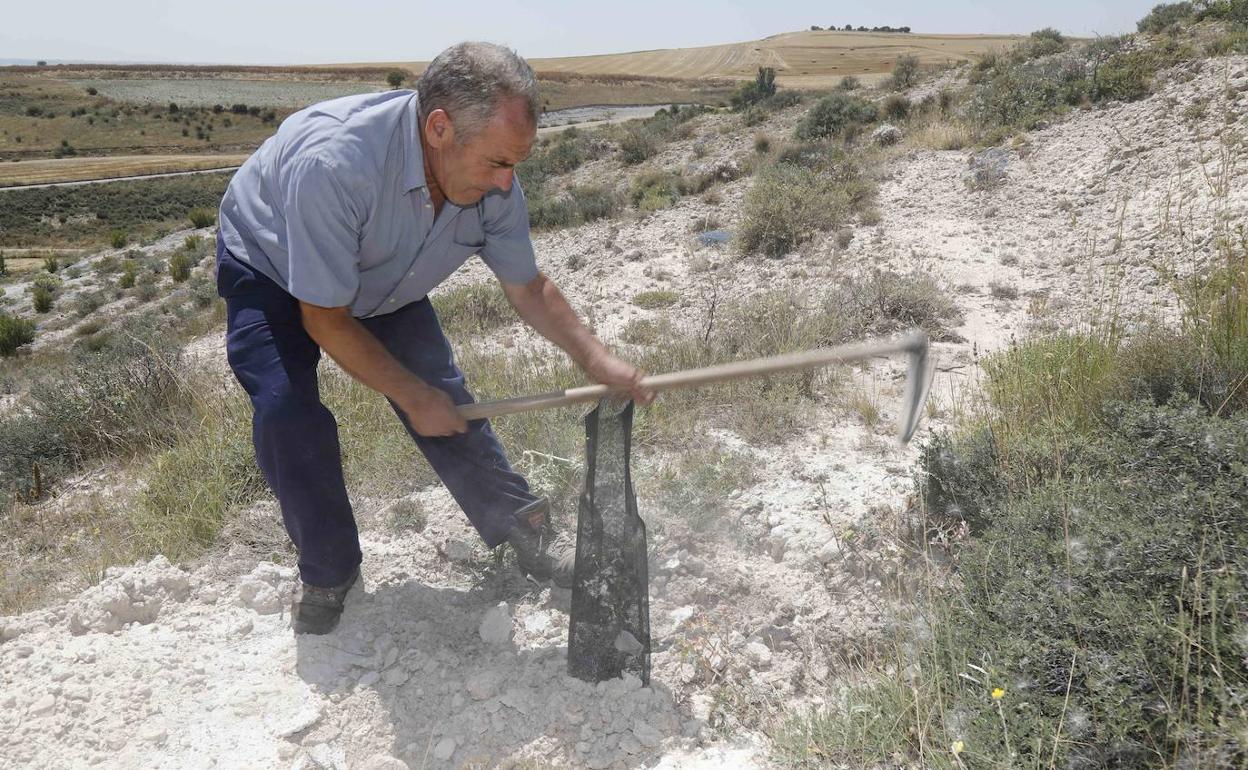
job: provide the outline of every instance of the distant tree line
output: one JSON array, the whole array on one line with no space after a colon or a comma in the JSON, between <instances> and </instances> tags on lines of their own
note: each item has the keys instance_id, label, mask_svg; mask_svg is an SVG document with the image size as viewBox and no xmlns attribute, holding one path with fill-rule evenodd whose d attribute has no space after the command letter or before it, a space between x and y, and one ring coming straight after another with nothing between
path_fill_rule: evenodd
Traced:
<instances>
[{"instance_id":1,"label":"distant tree line","mask_svg":"<svg viewBox=\"0 0 1248 770\"><path fill-rule=\"evenodd\" d=\"M908 26L899 27L881 26L871 27L861 26L855 27L849 23L841 27L833 25L826 28L829 31L847 31L870 32L901 33L910 33L912 29ZM815 25L811 25L810 31L823 31L825 28Z\"/></svg>"}]
</instances>

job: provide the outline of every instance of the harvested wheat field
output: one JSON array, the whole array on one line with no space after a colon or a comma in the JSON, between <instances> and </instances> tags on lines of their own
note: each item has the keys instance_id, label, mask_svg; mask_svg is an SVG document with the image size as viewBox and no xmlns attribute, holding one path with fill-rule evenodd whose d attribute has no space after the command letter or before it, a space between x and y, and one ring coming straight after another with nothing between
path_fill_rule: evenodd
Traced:
<instances>
[{"instance_id":1,"label":"harvested wheat field","mask_svg":"<svg viewBox=\"0 0 1248 770\"><path fill-rule=\"evenodd\" d=\"M1018 43L1019 35L930 35L901 33L842 32L825 30L787 33L747 42L692 48L668 49L588 56L529 59L539 73L563 73L589 77L610 75L691 79L752 79L759 67L775 67L778 83L793 88L830 88L846 75L878 76L890 71L898 56L915 55L924 66L945 65L977 60L986 53ZM392 63L419 74L426 62Z\"/></svg>"}]
</instances>

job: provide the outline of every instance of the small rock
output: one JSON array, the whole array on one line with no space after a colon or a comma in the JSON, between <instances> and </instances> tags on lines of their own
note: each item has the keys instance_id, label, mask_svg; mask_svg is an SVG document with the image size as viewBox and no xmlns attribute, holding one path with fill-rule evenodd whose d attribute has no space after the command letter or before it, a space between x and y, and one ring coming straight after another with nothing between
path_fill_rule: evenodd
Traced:
<instances>
[{"instance_id":1,"label":"small rock","mask_svg":"<svg viewBox=\"0 0 1248 770\"><path fill-rule=\"evenodd\" d=\"M166 729L158 725L145 728L140 734L140 737L144 742L155 745L162 745L167 739L168 735Z\"/></svg>"},{"instance_id":2,"label":"small rock","mask_svg":"<svg viewBox=\"0 0 1248 770\"><path fill-rule=\"evenodd\" d=\"M836 538L832 538L820 548L817 555L819 562L826 565L840 558L842 553L840 543Z\"/></svg>"},{"instance_id":3,"label":"small rock","mask_svg":"<svg viewBox=\"0 0 1248 770\"><path fill-rule=\"evenodd\" d=\"M37 717L44 716L53 712L56 706L56 697L50 693L46 693L28 708L28 713L32 716Z\"/></svg>"},{"instance_id":4,"label":"small rock","mask_svg":"<svg viewBox=\"0 0 1248 770\"><path fill-rule=\"evenodd\" d=\"M756 641L748 643L745 647L745 654L747 659L751 665L757 668L766 668L770 667L772 660L772 652L765 644Z\"/></svg>"},{"instance_id":5,"label":"small rock","mask_svg":"<svg viewBox=\"0 0 1248 770\"><path fill-rule=\"evenodd\" d=\"M281 610L282 603L279 594L270 584L257 580L249 580L239 586L239 598L241 603L261 615L275 614Z\"/></svg>"},{"instance_id":6,"label":"small rock","mask_svg":"<svg viewBox=\"0 0 1248 770\"><path fill-rule=\"evenodd\" d=\"M395 667L385 671L382 678L386 685L396 687L407 681L411 675L406 669L399 667Z\"/></svg>"},{"instance_id":7,"label":"small rock","mask_svg":"<svg viewBox=\"0 0 1248 770\"><path fill-rule=\"evenodd\" d=\"M447 761L452 757L456 749L456 743L454 739L450 737L445 737L434 747L434 756L441 761Z\"/></svg>"},{"instance_id":8,"label":"small rock","mask_svg":"<svg viewBox=\"0 0 1248 770\"><path fill-rule=\"evenodd\" d=\"M376 671L370 671L365 672L358 681L360 687L370 687L375 684L380 680L380 674Z\"/></svg>"},{"instance_id":9,"label":"small rock","mask_svg":"<svg viewBox=\"0 0 1248 770\"><path fill-rule=\"evenodd\" d=\"M510 605L506 602L502 602L486 612L483 617L479 629L479 634L481 639L488 644L496 646L501 646L506 644L511 640L513 632L513 624Z\"/></svg>"},{"instance_id":10,"label":"small rock","mask_svg":"<svg viewBox=\"0 0 1248 770\"><path fill-rule=\"evenodd\" d=\"M311 703L307 703L295 711L272 711L267 714L265 721L270 730L279 738L286 738L308 729L321 719L322 713L319 707Z\"/></svg>"},{"instance_id":11,"label":"small rock","mask_svg":"<svg viewBox=\"0 0 1248 770\"><path fill-rule=\"evenodd\" d=\"M448 537L442 546L441 551L444 556L450 561L460 563L466 562L472 560L473 550L471 544L464 540L454 537Z\"/></svg>"}]
</instances>

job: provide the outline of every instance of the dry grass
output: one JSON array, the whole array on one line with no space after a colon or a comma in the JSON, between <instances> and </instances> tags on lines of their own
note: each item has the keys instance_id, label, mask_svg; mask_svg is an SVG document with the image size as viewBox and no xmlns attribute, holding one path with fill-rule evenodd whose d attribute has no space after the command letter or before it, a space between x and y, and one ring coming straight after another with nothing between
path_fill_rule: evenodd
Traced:
<instances>
[{"instance_id":1,"label":"dry grass","mask_svg":"<svg viewBox=\"0 0 1248 770\"><path fill-rule=\"evenodd\" d=\"M915 145L935 150L961 150L974 142L974 135L970 127L964 123L955 121L938 121L921 126L912 133L911 141Z\"/></svg>"},{"instance_id":2,"label":"dry grass","mask_svg":"<svg viewBox=\"0 0 1248 770\"><path fill-rule=\"evenodd\" d=\"M146 155L28 160L0 165L0 187L87 180L236 167L242 164L248 156L244 154L222 155Z\"/></svg>"}]
</instances>

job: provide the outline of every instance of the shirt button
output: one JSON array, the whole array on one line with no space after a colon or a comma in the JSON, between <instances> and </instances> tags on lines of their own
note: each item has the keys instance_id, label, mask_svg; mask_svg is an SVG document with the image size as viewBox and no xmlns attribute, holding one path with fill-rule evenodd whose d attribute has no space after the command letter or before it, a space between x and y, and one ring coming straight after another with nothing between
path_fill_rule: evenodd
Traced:
<instances>
[{"instance_id":1,"label":"shirt button","mask_svg":"<svg viewBox=\"0 0 1248 770\"><path fill-rule=\"evenodd\" d=\"M414 275L414 271L410 272L409 273L409 277L415 276Z\"/></svg>"},{"instance_id":2,"label":"shirt button","mask_svg":"<svg viewBox=\"0 0 1248 770\"><path fill-rule=\"evenodd\" d=\"M394 298L392 298L388 301L392 304L396 301Z\"/></svg>"}]
</instances>

